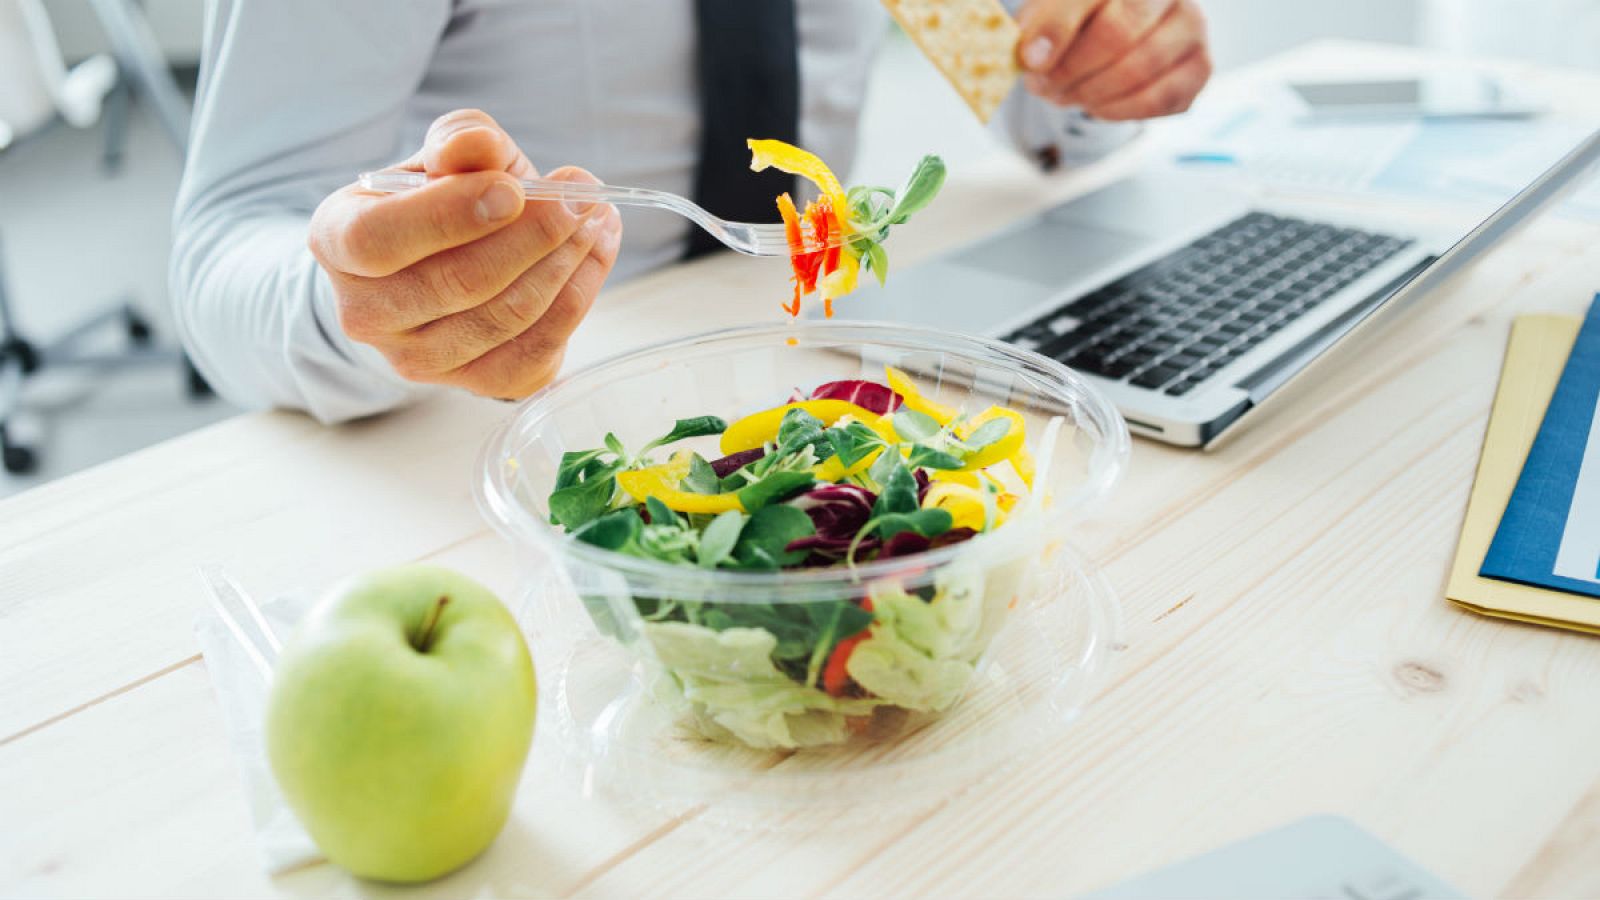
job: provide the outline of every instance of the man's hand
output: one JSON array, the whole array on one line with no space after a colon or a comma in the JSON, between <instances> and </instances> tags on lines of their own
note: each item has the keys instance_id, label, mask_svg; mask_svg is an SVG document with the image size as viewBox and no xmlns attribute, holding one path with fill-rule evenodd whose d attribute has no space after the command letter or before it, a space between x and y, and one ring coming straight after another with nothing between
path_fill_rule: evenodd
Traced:
<instances>
[{"instance_id":1,"label":"man's hand","mask_svg":"<svg viewBox=\"0 0 1600 900\"><path fill-rule=\"evenodd\" d=\"M1029 0L1018 15L1022 31L1018 53L1029 91L1060 105L1076 105L1094 117L1107 120L1143 119L1186 111L1211 74L1205 24L1195 0Z\"/></svg>"},{"instance_id":2,"label":"man's hand","mask_svg":"<svg viewBox=\"0 0 1600 900\"><path fill-rule=\"evenodd\" d=\"M436 177L423 187L400 194L377 195L349 185L324 199L311 220L309 245L333 282L341 326L352 339L376 347L402 377L414 381L454 385L488 397L525 397L555 378L567 341L592 304L616 258L622 227L614 206L525 201L517 180L538 174L513 141L485 112L463 109L441 117L430 128L422 149L401 167ZM596 179L580 168L551 171L547 178L594 183Z\"/></svg>"}]
</instances>

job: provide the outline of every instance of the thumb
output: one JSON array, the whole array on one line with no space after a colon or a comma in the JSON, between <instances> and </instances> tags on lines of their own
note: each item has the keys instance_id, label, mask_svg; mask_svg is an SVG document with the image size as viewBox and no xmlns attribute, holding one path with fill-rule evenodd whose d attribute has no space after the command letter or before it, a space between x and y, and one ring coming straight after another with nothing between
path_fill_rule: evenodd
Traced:
<instances>
[{"instance_id":1,"label":"thumb","mask_svg":"<svg viewBox=\"0 0 1600 900\"><path fill-rule=\"evenodd\" d=\"M488 114L476 109L462 109L448 113L436 120L429 128L421 155L423 168L432 177L478 171L511 171L523 158L515 142ZM518 176L534 174L517 170Z\"/></svg>"},{"instance_id":2,"label":"thumb","mask_svg":"<svg viewBox=\"0 0 1600 900\"><path fill-rule=\"evenodd\" d=\"M1017 52L1018 61L1023 69L1037 73L1047 72L1056 66L1083 25L1106 0L1029 0L1019 11L1017 19L1020 30Z\"/></svg>"}]
</instances>

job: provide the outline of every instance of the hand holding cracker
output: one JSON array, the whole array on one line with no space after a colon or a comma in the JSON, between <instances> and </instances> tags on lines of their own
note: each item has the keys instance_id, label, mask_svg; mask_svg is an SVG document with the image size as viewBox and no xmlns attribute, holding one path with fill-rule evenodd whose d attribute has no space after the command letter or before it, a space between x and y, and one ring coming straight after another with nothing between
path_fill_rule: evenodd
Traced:
<instances>
[{"instance_id":1,"label":"hand holding cracker","mask_svg":"<svg viewBox=\"0 0 1600 900\"><path fill-rule=\"evenodd\" d=\"M1020 39L1017 56L1026 74L1024 84L1030 91L1057 104L1078 106L1091 116L1107 120L1143 119L1185 112L1211 75L1205 23L1194 0L1028 0L1019 11Z\"/></svg>"},{"instance_id":2,"label":"hand holding cracker","mask_svg":"<svg viewBox=\"0 0 1600 900\"><path fill-rule=\"evenodd\" d=\"M1079 106L1088 114L1106 120L1142 119L1186 111L1212 73L1204 21L1194 0L1026 0L1015 21L998 0L881 0L898 23L955 88L981 120L987 122L1012 88L1020 69L1026 72L1025 84L1031 92L1061 106Z\"/></svg>"}]
</instances>

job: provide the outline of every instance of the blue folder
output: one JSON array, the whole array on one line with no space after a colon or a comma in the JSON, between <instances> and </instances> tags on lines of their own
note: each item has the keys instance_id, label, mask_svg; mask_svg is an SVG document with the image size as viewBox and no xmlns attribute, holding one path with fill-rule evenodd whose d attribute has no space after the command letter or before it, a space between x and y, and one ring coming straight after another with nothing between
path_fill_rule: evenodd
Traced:
<instances>
[{"instance_id":1,"label":"blue folder","mask_svg":"<svg viewBox=\"0 0 1600 900\"><path fill-rule=\"evenodd\" d=\"M1596 408L1600 401L1600 294L1589 310L1480 571L1483 576L1600 598L1600 570L1590 580L1555 573L1557 554L1574 514L1573 499L1596 423ZM1590 454L1589 466L1600 465L1600 454Z\"/></svg>"}]
</instances>

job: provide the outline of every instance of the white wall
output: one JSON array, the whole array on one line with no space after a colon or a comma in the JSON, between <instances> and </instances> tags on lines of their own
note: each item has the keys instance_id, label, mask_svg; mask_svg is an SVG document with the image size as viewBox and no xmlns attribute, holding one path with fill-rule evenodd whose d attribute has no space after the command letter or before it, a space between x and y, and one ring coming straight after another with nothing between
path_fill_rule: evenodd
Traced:
<instances>
[{"instance_id":1,"label":"white wall","mask_svg":"<svg viewBox=\"0 0 1600 900\"><path fill-rule=\"evenodd\" d=\"M1425 0L1424 40L1428 45L1467 55L1480 54L1521 59L1551 65L1600 68L1600 0Z\"/></svg>"},{"instance_id":2,"label":"white wall","mask_svg":"<svg viewBox=\"0 0 1600 900\"><path fill-rule=\"evenodd\" d=\"M1214 57L1221 70L1259 60L1308 41L1325 38L1341 38L1397 43L1417 43L1421 32L1419 24L1421 0L1198 0L1210 23Z\"/></svg>"}]
</instances>

